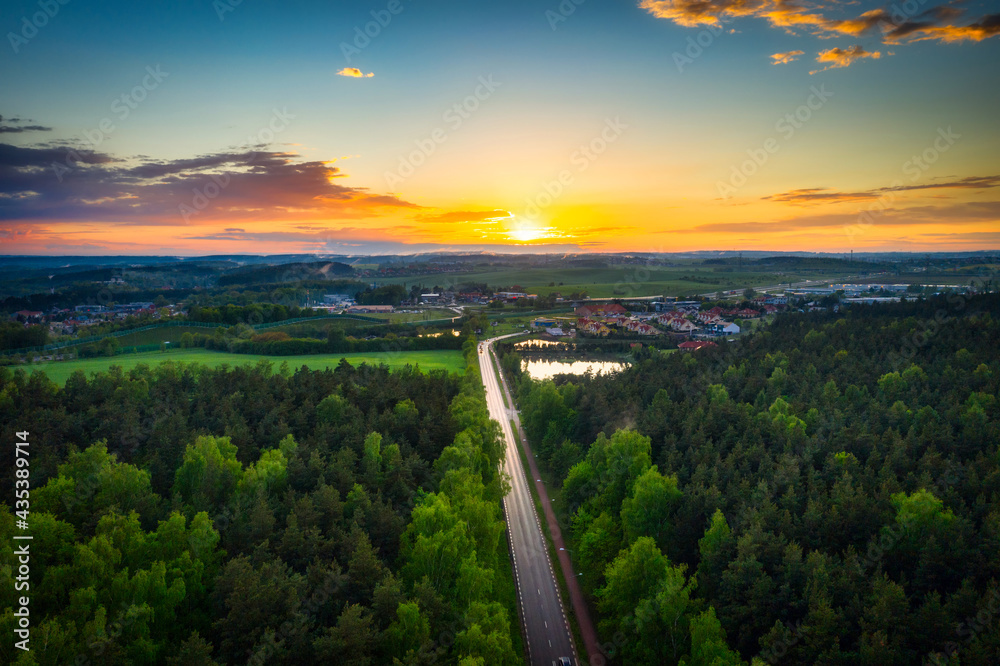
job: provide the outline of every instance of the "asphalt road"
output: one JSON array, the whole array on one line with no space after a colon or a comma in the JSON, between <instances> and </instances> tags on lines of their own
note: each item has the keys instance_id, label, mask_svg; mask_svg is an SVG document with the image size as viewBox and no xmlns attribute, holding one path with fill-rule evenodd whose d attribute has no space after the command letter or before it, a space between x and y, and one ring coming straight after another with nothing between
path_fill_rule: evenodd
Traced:
<instances>
[{"instance_id":1,"label":"asphalt road","mask_svg":"<svg viewBox=\"0 0 1000 666\"><path fill-rule=\"evenodd\" d=\"M492 364L492 342L503 338L494 338L479 344L480 364L490 416L500 423L507 447L505 470L509 476L512 489L503 502L514 564L514 570L530 665L535 666L550 666L560 657L571 657L575 666L578 662L571 633L544 538L510 424L512 413L504 404L500 385Z\"/></svg>"}]
</instances>

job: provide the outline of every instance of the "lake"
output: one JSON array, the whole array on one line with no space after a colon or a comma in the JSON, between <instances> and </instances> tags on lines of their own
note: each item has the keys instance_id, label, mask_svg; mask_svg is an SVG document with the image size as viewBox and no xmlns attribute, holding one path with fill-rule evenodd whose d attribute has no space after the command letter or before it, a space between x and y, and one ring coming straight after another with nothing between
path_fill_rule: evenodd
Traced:
<instances>
[{"instance_id":1,"label":"lake","mask_svg":"<svg viewBox=\"0 0 1000 666\"><path fill-rule=\"evenodd\" d=\"M593 374L609 374L617 372L627 367L627 363L616 361L583 360L565 361L547 359L523 359L522 368L532 378L538 380L550 379L559 374L566 374L583 375L589 371Z\"/></svg>"}]
</instances>

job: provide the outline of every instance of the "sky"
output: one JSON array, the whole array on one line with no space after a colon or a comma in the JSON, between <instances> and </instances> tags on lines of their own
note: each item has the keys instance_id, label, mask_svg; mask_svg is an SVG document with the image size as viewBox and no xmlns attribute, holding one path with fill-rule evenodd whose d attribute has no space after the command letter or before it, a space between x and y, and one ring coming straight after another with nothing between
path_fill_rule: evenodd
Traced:
<instances>
[{"instance_id":1,"label":"sky","mask_svg":"<svg viewBox=\"0 0 1000 666\"><path fill-rule=\"evenodd\" d=\"M73 0L4 0L0 22L0 254L29 254L410 253L440 250L595 252L722 250L883 251L1000 249L1000 1L869 0L504 0L378 0L350 2L227 0L150 3Z\"/></svg>"}]
</instances>

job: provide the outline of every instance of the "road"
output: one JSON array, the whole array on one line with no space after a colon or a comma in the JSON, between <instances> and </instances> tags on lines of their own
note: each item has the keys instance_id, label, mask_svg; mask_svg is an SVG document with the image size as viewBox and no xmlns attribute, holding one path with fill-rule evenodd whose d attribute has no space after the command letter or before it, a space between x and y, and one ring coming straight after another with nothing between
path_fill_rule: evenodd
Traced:
<instances>
[{"instance_id":1,"label":"road","mask_svg":"<svg viewBox=\"0 0 1000 666\"><path fill-rule=\"evenodd\" d=\"M515 579L529 657L531 666L550 666L560 657L571 657L575 666L579 663L547 548L511 427L512 411L503 405L502 390L492 364L492 345L495 341L521 334L511 334L479 343L480 364L490 416L500 423L506 443L505 470L510 477L511 491L504 499L504 508L514 567Z\"/></svg>"}]
</instances>

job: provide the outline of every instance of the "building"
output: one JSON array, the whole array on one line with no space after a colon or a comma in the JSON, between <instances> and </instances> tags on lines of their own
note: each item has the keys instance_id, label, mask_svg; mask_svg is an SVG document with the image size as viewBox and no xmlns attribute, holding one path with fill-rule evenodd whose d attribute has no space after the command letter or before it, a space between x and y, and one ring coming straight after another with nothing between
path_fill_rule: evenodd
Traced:
<instances>
[{"instance_id":1,"label":"building","mask_svg":"<svg viewBox=\"0 0 1000 666\"><path fill-rule=\"evenodd\" d=\"M673 296L664 296L661 300L655 301L652 304L656 312L666 312L674 310L677 302L677 297Z\"/></svg>"},{"instance_id":2,"label":"building","mask_svg":"<svg viewBox=\"0 0 1000 666\"><path fill-rule=\"evenodd\" d=\"M537 318L530 324L534 327L545 328L549 328L553 327L557 325L556 321L552 319Z\"/></svg>"},{"instance_id":3,"label":"building","mask_svg":"<svg viewBox=\"0 0 1000 666\"><path fill-rule=\"evenodd\" d=\"M695 319L699 321L701 324L706 325L714 324L723 321L720 315L709 312L701 312L694 315Z\"/></svg>"},{"instance_id":4,"label":"building","mask_svg":"<svg viewBox=\"0 0 1000 666\"><path fill-rule=\"evenodd\" d=\"M124 304L117 306L116 310L131 312L136 312L142 310L152 311L156 309L153 302L131 302L133 303Z\"/></svg>"},{"instance_id":5,"label":"building","mask_svg":"<svg viewBox=\"0 0 1000 666\"><path fill-rule=\"evenodd\" d=\"M21 322L34 323L40 322L45 313L38 311L32 311L22 310L14 313L11 317L13 319Z\"/></svg>"},{"instance_id":6,"label":"building","mask_svg":"<svg viewBox=\"0 0 1000 666\"><path fill-rule=\"evenodd\" d=\"M599 336L606 336L610 333L610 329L602 322L586 318L580 318L577 323L577 330L581 332L587 333Z\"/></svg>"},{"instance_id":7,"label":"building","mask_svg":"<svg viewBox=\"0 0 1000 666\"><path fill-rule=\"evenodd\" d=\"M347 308L346 313L390 313L394 311L393 305L355 305Z\"/></svg>"},{"instance_id":8,"label":"building","mask_svg":"<svg viewBox=\"0 0 1000 666\"><path fill-rule=\"evenodd\" d=\"M716 343L708 341L689 341L678 344L678 349L682 352L691 352L706 348L718 347Z\"/></svg>"},{"instance_id":9,"label":"building","mask_svg":"<svg viewBox=\"0 0 1000 666\"><path fill-rule=\"evenodd\" d=\"M327 294L323 296L324 304L329 304L333 305L349 303L354 299L346 294Z\"/></svg>"},{"instance_id":10,"label":"building","mask_svg":"<svg viewBox=\"0 0 1000 666\"><path fill-rule=\"evenodd\" d=\"M629 315L629 310L618 304L611 303L609 304L590 304L576 308L576 315L579 317Z\"/></svg>"},{"instance_id":11,"label":"building","mask_svg":"<svg viewBox=\"0 0 1000 666\"><path fill-rule=\"evenodd\" d=\"M675 314L661 314L657 319L660 324L665 326L674 331L685 333L691 333L699 329L697 325L682 316Z\"/></svg>"}]
</instances>

